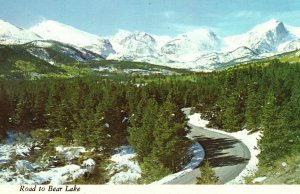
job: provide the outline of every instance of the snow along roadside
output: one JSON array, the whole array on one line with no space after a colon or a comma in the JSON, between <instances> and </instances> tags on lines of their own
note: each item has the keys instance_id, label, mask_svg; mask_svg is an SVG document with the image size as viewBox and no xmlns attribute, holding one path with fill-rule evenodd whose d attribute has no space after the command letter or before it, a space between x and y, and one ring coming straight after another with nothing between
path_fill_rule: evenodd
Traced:
<instances>
[{"instance_id":1,"label":"snow along roadside","mask_svg":"<svg viewBox=\"0 0 300 194\"><path fill-rule=\"evenodd\" d=\"M251 157L250 158L247 165L243 171L234 179L226 183L227 184L244 184L245 182L245 177L254 174L256 171L258 166L257 166L259 161L257 157L260 152L258 148L258 142L260 139L262 135L260 131L250 134L250 131L244 129L241 131L231 133L211 128L207 128L206 126L209 122L209 121L202 119L200 113L196 113L194 114L189 116L189 123L195 126L199 127L215 132L226 135L231 136L239 140L247 146L250 152Z\"/></svg>"},{"instance_id":2,"label":"snow along roadside","mask_svg":"<svg viewBox=\"0 0 300 194\"><path fill-rule=\"evenodd\" d=\"M135 154L133 149L129 146L121 146L120 148L116 149L117 153L110 157L113 162L106 168L110 171L110 175L114 175L109 179L111 180L106 184L137 184L138 179L141 178L141 171L140 167L138 163L135 159L136 154ZM204 152L203 148L199 143L195 142L189 149L188 153L193 156L190 162L184 167L182 171L167 176L158 181L151 183L152 184L166 184L171 181L185 175L190 172L194 169L198 167L204 158Z\"/></svg>"},{"instance_id":3,"label":"snow along roadside","mask_svg":"<svg viewBox=\"0 0 300 194\"><path fill-rule=\"evenodd\" d=\"M190 172L194 169L198 167L203 160L204 158L204 150L202 146L197 142L195 142L191 147L189 150L189 151L193 156L189 164L186 165L183 170L178 172L174 174L169 175L165 177L158 181L153 182L150 184L166 184L171 181L183 176Z\"/></svg>"},{"instance_id":4,"label":"snow along roadside","mask_svg":"<svg viewBox=\"0 0 300 194\"><path fill-rule=\"evenodd\" d=\"M169 175L165 177L158 181L156 181L150 184L166 184L173 180L174 180L185 175L193 170L199 166L204 159L205 155L205 153L203 147L198 142L194 142L196 143L193 143L187 154L189 154L193 156L189 164L186 165L183 169L183 170L178 172L174 174ZM189 117L190 112L190 108L184 108L180 110L182 110L186 117L186 118L190 119ZM188 138L192 140L193 138L188 135L187 136ZM189 121L188 121L189 123L191 122Z\"/></svg>"}]
</instances>

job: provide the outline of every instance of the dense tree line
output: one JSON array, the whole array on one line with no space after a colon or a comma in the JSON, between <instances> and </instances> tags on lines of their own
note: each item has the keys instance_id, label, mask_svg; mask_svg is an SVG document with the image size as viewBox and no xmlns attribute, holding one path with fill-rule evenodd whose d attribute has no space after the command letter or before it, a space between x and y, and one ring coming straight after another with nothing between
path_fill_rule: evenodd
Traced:
<instances>
[{"instance_id":1,"label":"dense tree line","mask_svg":"<svg viewBox=\"0 0 300 194\"><path fill-rule=\"evenodd\" d=\"M120 82L109 80L102 80L87 78L81 79L76 78L72 79L28 81L19 81L13 80L7 81L1 81L1 127L2 137L6 130L17 130L25 133L29 133L49 144L53 145L53 142L60 144L84 146L90 148L95 148L104 153L110 154L113 149L125 144L131 143L139 155L139 159L143 164L145 171L151 171L155 167L169 173L180 170L185 161L183 156L185 155L190 143L186 136L184 116L180 110L180 106L172 102L172 94L168 95L169 91L165 86L158 87L156 83L151 84L141 87L134 83L126 82ZM40 129L47 129L51 131L50 135L45 133ZM148 180L153 180L158 177L153 177ZM53 141L49 142L50 139L54 139ZM166 89L162 91L161 87Z\"/></svg>"},{"instance_id":2,"label":"dense tree line","mask_svg":"<svg viewBox=\"0 0 300 194\"><path fill-rule=\"evenodd\" d=\"M178 171L184 162L183 155L189 146L189 142L186 137L185 118L180 108L195 106L210 121L210 125L229 131L235 131L245 128L255 131L262 130L263 137L259 144L261 150L260 159L260 165L271 165L276 159L299 151L300 121L300 64L281 63L277 59L267 63L260 63L250 64L212 73L200 73L183 76L155 76L131 78L115 81L108 79L86 78L58 79L45 79L34 81L0 80L0 123L1 135L5 136L5 131L11 129L27 132L38 129L53 129L53 136L63 138L67 144L75 144L99 149L107 153L119 146L128 143L132 145L137 153L147 180L151 181L158 177L168 173Z\"/></svg>"},{"instance_id":3,"label":"dense tree line","mask_svg":"<svg viewBox=\"0 0 300 194\"><path fill-rule=\"evenodd\" d=\"M220 78L222 86L221 94L211 109L215 111L209 111L207 114L211 121L211 125L230 131L236 131L245 128L249 129L253 131L262 130L263 136L259 144L261 150L260 159L260 166L272 166L276 160L285 156L292 154L299 153L300 137L299 113L300 93L300 65L296 64L282 63L277 60L272 60L266 65L265 63L249 65L241 68L234 68L223 73Z\"/></svg>"}]
</instances>

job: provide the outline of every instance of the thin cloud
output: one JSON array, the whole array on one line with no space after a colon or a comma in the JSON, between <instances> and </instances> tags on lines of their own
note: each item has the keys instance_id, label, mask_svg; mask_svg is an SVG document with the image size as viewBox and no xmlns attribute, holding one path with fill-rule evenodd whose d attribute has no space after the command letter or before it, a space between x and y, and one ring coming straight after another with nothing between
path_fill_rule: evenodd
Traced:
<instances>
[{"instance_id":1,"label":"thin cloud","mask_svg":"<svg viewBox=\"0 0 300 194\"><path fill-rule=\"evenodd\" d=\"M174 17L176 14L176 12L171 10L168 10L162 13L162 14L164 17L168 19Z\"/></svg>"},{"instance_id":2,"label":"thin cloud","mask_svg":"<svg viewBox=\"0 0 300 194\"><path fill-rule=\"evenodd\" d=\"M175 31L180 33L194 30L198 28L199 28L199 26L184 24L180 24L176 23L178 24L171 24L171 26Z\"/></svg>"},{"instance_id":3,"label":"thin cloud","mask_svg":"<svg viewBox=\"0 0 300 194\"><path fill-rule=\"evenodd\" d=\"M233 16L239 18L253 18L251 19L255 18L259 18L262 17L262 13L257 11L250 11L242 10L244 11L240 11L234 14Z\"/></svg>"},{"instance_id":4,"label":"thin cloud","mask_svg":"<svg viewBox=\"0 0 300 194\"><path fill-rule=\"evenodd\" d=\"M184 33L196 30L201 28L202 29L208 29L214 31L214 32L219 30L220 29L209 26L205 26L191 25L185 24L176 23L172 24L169 24L169 27L170 25L172 29L178 33Z\"/></svg>"}]
</instances>

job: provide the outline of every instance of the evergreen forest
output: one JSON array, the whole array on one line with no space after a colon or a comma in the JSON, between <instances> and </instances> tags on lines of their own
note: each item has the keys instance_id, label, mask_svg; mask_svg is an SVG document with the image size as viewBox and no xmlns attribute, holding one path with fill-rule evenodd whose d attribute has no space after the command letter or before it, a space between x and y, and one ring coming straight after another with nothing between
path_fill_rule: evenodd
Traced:
<instances>
[{"instance_id":1,"label":"evergreen forest","mask_svg":"<svg viewBox=\"0 0 300 194\"><path fill-rule=\"evenodd\" d=\"M84 146L88 148L94 148L108 157L113 150L121 145L128 144L132 146L136 152L142 169L144 181L150 182L169 174L179 171L189 159L182 157L192 143L186 136L189 130L186 126L186 119L181 109L185 107L195 107L197 112L201 112L203 116L210 121L209 126L221 129L229 132L238 131L245 128L254 132L260 130L263 136L259 143L260 152L259 159L259 168L267 170L271 168L282 158L299 155L300 131L300 63L292 64L275 59L262 62L255 62L209 73L192 73L181 75L167 75L127 76L118 79L86 76L69 78L45 78L33 80L17 79L0 79L0 137L4 139L8 130L12 130L29 134L43 142L45 146L55 144ZM49 129L50 133L44 131Z\"/></svg>"}]
</instances>

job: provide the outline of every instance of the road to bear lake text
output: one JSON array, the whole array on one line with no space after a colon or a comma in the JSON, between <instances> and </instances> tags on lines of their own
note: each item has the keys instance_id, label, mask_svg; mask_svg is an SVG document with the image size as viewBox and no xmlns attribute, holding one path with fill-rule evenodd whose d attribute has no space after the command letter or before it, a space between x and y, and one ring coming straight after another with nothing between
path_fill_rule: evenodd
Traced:
<instances>
[{"instance_id":1,"label":"road to bear lake text","mask_svg":"<svg viewBox=\"0 0 300 194\"><path fill-rule=\"evenodd\" d=\"M59 192L63 191L68 192L78 192L80 191L80 187L75 185L69 186L71 185L57 186L48 185L46 186L39 186L35 185L33 186L29 186L21 185L19 191L22 192L33 192L37 191L39 192L48 191Z\"/></svg>"}]
</instances>

